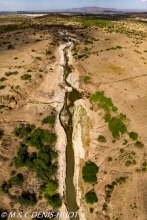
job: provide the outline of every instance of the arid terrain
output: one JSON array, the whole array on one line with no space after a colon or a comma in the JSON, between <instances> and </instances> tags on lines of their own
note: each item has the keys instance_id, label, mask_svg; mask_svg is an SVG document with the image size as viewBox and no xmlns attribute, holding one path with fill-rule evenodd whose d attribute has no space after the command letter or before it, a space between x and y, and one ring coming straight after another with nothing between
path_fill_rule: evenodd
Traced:
<instances>
[{"instance_id":1,"label":"arid terrain","mask_svg":"<svg viewBox=\"0 0 147 220\"><path fill-rule=\"evenodd\" d=\"M78 211L78 217L70 219L88 220L147 220L147 214L147 122L147 21L147 14L101 15L69 15L53 13L49 15L0 15L0 174L0 215L5 212L8 214L4 217L0 216L0 219L10 219L9 213L28 212L29 219L52 219L38 217L33 212L44 212L53 211L56 219L69 220L69 216L57 216L57 212ZM17 214L10 218L15 220L19 218ZM25 220L27 216L23 215L21 219ZM73 179L73 186L69 183ZM73 197L70 202L71 193Z\"/></svg>"}]
</instances>

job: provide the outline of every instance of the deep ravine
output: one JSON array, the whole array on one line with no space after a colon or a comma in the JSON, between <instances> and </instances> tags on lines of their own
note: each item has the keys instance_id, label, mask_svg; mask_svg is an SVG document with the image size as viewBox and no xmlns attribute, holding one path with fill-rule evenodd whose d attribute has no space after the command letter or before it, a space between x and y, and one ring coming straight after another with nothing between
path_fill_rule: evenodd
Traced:
<instances>
[{"instance_id":1,"label":"deep ravine","mask_svg":"<svg viewBox=\"0 0 147 220\"><path fill-rule=\"evenodd\" d=\"M67 82L67 78L68 76L71 72L71 68L68 63L68 50L70 49L71 45L67 45L64 49L63 51L64 55L64 64L65 62L64 69L64 73L63 82L68 89L67 90L65 94L64 103L63 109L62 107L59 117L60 121L60 122L65 131L67 139L66 156L66 196L67 208L69 212L77 212L79 207L78 206L76 202L76 195L74 186L73 182L74 170L74 162L75 164L74 156L74 152L72 144L72 136L73 130L72 119L74 104L75 101L82 98L82 94L74 88ZM79 220L79 216L71 218L73 220Z\"/></svg>"}]
</instances>

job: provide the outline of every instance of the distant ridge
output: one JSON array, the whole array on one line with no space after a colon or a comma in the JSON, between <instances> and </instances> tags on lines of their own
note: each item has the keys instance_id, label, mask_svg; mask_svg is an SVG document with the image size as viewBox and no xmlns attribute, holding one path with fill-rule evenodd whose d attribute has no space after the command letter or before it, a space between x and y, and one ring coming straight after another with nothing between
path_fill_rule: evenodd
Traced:
<instances>
[{"instance_id":1,"label":"distant ridge","mask_svg":"<svg viewBox=\"0 0 147 220\"><path fill-rule=\"evenodd\" d=\"M44 13L55 12L60 13L58 12L65 13L125 13L123 12L127 13L134 12L138 13L141 12L147 12L147 9L142 10L136 9L120 9L110 8L106 8L94 6L90 6L90 7L71 8L67 9L57 9L41 10L35 10L19 11L0 11L0 13L17 13L21 14L30 13Z\"/></svg>"}]
</instances>

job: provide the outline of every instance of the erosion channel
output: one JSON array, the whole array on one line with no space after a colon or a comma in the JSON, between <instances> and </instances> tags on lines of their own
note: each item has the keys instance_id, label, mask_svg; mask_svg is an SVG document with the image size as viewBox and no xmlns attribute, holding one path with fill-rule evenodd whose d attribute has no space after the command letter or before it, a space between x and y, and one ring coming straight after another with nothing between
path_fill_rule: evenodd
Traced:
<instances>
[{"instance_id":1,"label":"erosion channel","mask_svg":"<svg viewBox=\"0 0 147 220\"><path fill-rule=\"evenodd\" d=\"M75 101L82 98L82 94L79 92L68 83L67 78L68 76L71 72L71 68L68 62L68 50L70 49L71 45L72 44L68 44L63 50L64 54L64 63L65 63L64 67L64 71L63 82L68 89L65 94L64 105L60 113L60 122L65 131L67 138L66 157L66 191L67 207L69 212L76 212L79 208L76 202L76 195L74 186L73 182L74 170L74 152L72 144L72 136L73 130L72 119L72 115ZM77 220L80 218L75 216L71 219Z\"/></svg>"}]
</instances>

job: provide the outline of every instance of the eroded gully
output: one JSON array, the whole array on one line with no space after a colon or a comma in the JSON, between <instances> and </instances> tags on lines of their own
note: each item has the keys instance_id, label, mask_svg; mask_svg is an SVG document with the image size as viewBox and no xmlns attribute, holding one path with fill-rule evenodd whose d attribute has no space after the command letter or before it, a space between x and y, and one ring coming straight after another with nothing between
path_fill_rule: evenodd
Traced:
<instances>
[{"instance_id":1,"label":"eroded gully","mask_svg":"<svg viewBox=\"0 0 147 220\"><path fill-rule=\"evenodd\" d=\"M72 118L74 107L74 102L77 100L82 98L82 94L74 88L73 87L72 85L68 83L67 78L68 76L71 72L71 68L69 64L68 50L69 50L72 44L67 44L63 50L64 56L64 71L63 82L68 89L66 90L65 95L63 108L61 109L59 117L60 121L61 124L64 129L67 138L66 157L66 196L67 208L69 212L77 212L78 208L79 208L76 201L76 195L74 186L73 182L74 170L75 159L74 158L74 152L72 144L72 135L73 131ZM79 219L78 215L71 218L73 220L79 220Z\"/></svg>"}]
</instances>

